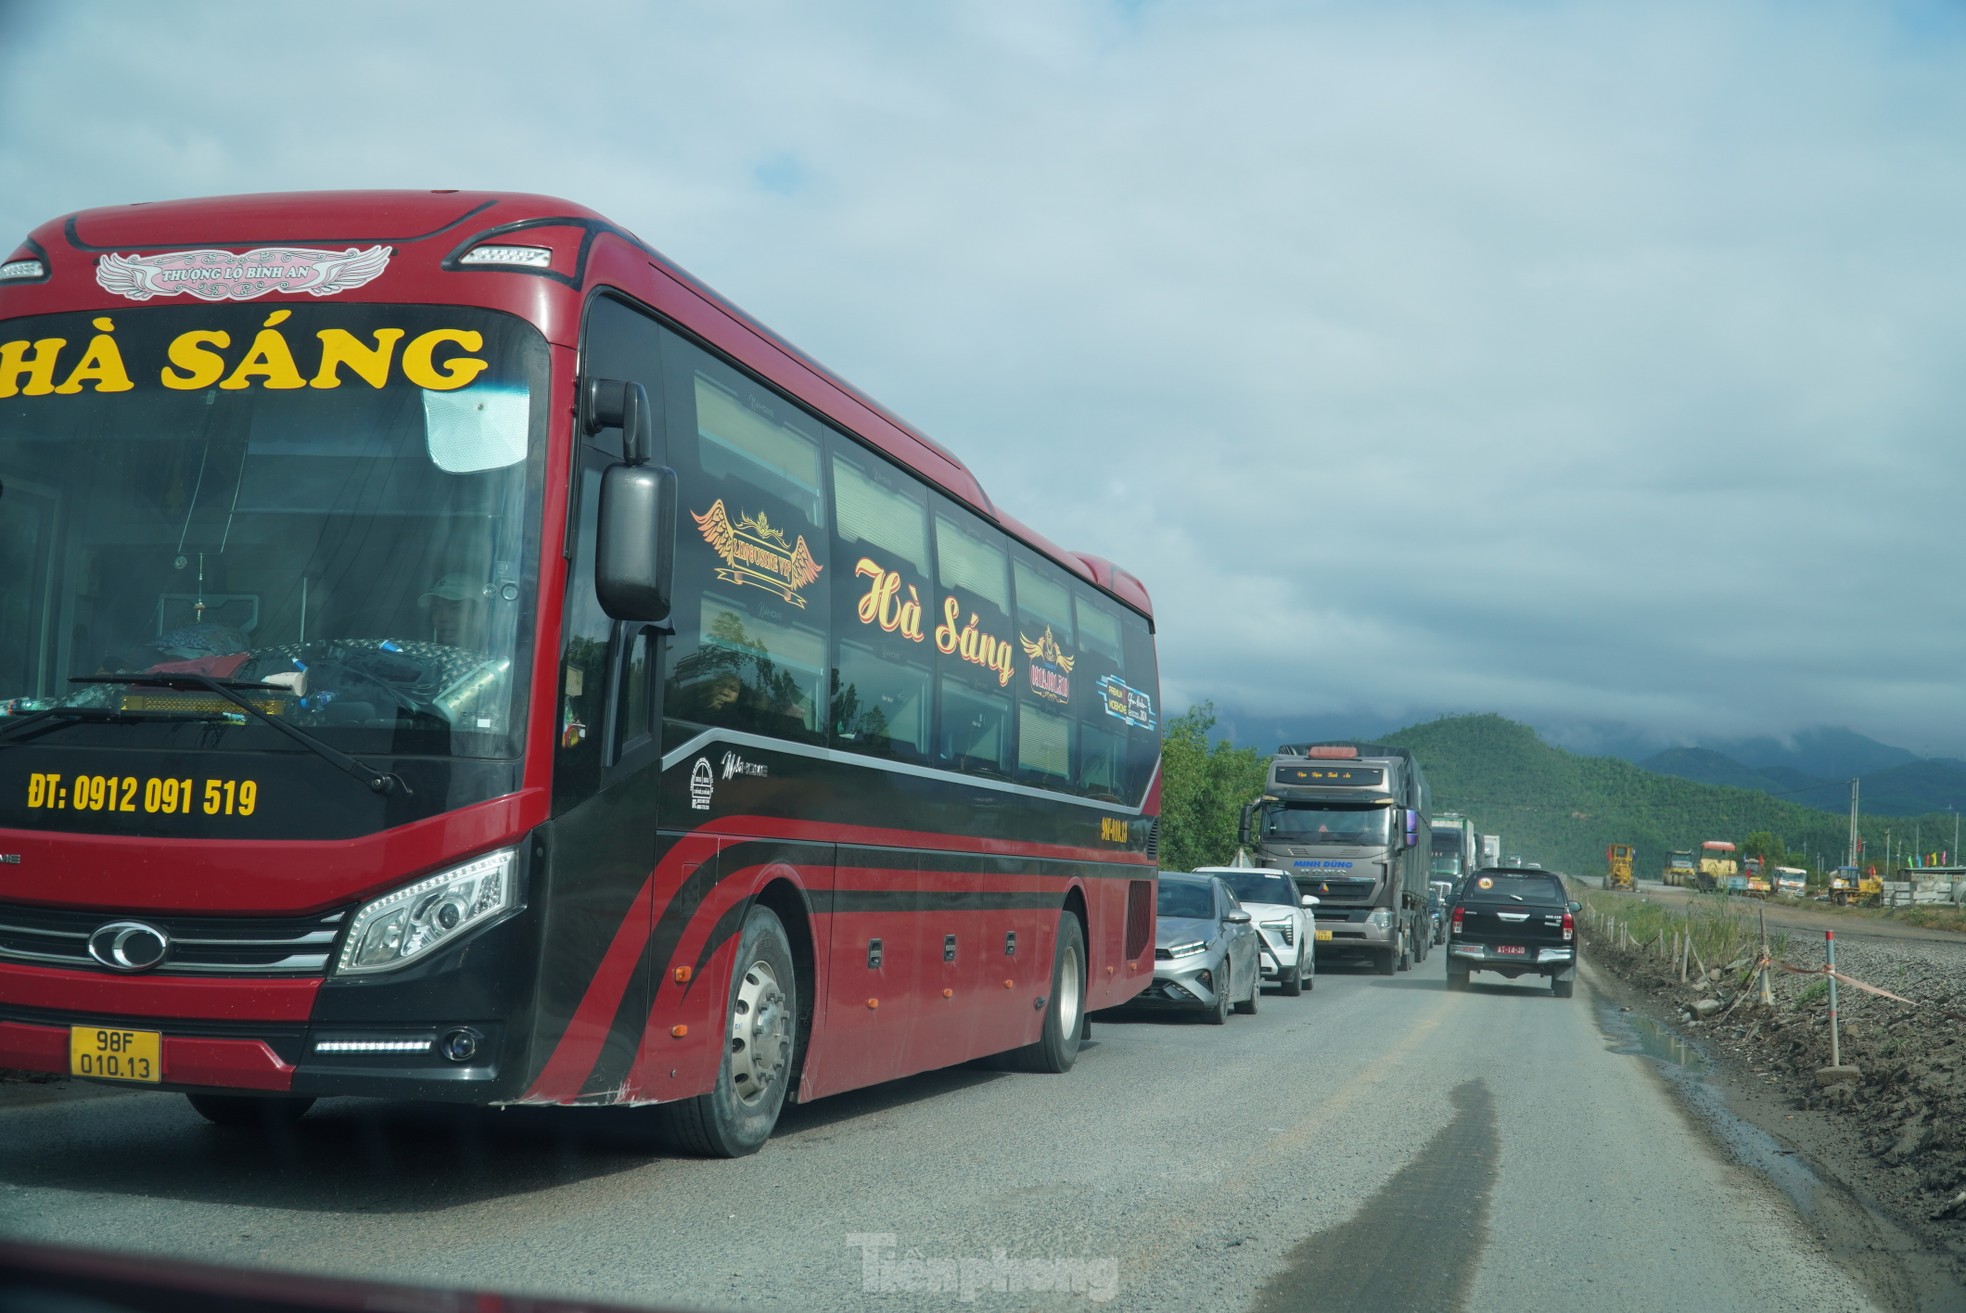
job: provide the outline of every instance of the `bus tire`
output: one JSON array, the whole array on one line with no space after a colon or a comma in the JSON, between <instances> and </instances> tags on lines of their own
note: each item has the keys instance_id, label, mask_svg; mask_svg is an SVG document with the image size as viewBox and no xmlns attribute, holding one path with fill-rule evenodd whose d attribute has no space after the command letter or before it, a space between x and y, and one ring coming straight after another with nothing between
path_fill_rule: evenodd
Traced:
<instances>
[{"instance_id":1,"label":"bus tire","mask_svg":"<svg viewBox=\"0 0 1966 1313\"><path fill-rule=\"evenodd\" d=\"M1010 1052L1007 1064L1014 1070L1042 1073L1064 1073L1074 1065L1081 1043L1089 1032L1085 1009L1086 987L1086 953L1083 933L1076 916L1068 911L1061 913L1056 942L1050 992L1047 998L1040 1038L1032 1044Z\"/></svg>"},{"instance_id":2,"label":"bus tire","mask_svg":"<svg viewBox=\"0 0 1966 1313\"><path fill-rule=\"evenodd\" d=\"M715 1085L709 1093L655 1108L663 1136L675 1149L698 1156L732 1158L753 1154L768 1140L783 1106L795 1058L798 984L789 940L777 915L765 906L753 906L746 916L738 942L728 1007L726 1041Z\"/></svg>"},{"instance_id":3,"label":"bus tire","mask_svg":"<svg viewBox=\"0 0 1966 1313\"><path fill-rule=\"evenodd\" d=\"M187 1094L186 1098L191 1107L212 1124L232 1128L273 1128L291 1126L301 1118L314 1102L312 1098L246 1095Z\"/></svg>"}]
</instances>

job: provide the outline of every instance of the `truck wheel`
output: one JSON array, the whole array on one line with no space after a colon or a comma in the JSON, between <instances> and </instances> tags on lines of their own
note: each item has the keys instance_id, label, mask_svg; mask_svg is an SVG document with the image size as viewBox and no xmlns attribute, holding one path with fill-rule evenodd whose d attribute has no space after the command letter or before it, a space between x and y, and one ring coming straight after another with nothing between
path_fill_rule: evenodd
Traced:
<instances>
[{"instance_id":1,"label":"truck wheel","mask_svg":"<svg viewBox=\"0 0 1966 1313\"><path fill-rule=\"evenodd\" d=\"M232 1128L256 1128L268 1129L290 1126L297 1122L315 1101L311 1098L245 1095L187 1094L186 1099L192 1108L214 1125Z\"/></svg>"},{"instance_id":2,"label":"truck wheel","mask_svg":"<svg viewBox=\"0 0 1966 1313\"><path fill-rule=\"evenodd\" d=\"M1385 951L1378 962L1378 973L1385 976L1392 976L1399 968L1400 948L1396 945L1390 945Z\"/></svg>"},{"instance_id":3,"label":"truck wheel","mask_svg":"<svg viewBox=\"0 0 1966 1313\"><path fill-rule=\"evenodd\" d=\"M1400 933L1397 955L1396 970L1401 971L1411 970L1414 963L1412 946L1410 936L1403 929Z\"/></svg>"},{"instance_id":4,"label":"truck wheel","mask_svg":"<svg viewBox=\"0 0 1966 1313\"><path fill-rule=\"evenodd\" d=\"M1552 977L1553 996L1557 998L1569 998L1573 996L1574 990L1574 979L1564 979Z\"/></svg>"},{"instance_id":5,"label":"truck wheel","mask_svg":"<svg viewBox=\"0 0 1966 1313\"><path fill-rule=\"evenodd\" d=\"M1470 969L1464 966L1458 966L1450 959L1446 968L1446 986L1451 991L1463 991L1469 987L1471 973Z\"/></svg>"},{"instance_id":6,"label":"truck wheel","mask_svg":"<svg viewBox=\"0 0 1966 1313\"><path fill-rule=\"evenodd\" d=\"M1083 933L1076 916L1068 911L1061 913L1055 951L1051 987L1039 1040L1008 1055L1013 1070L1046 1073L1062 1073L1070 1070L1088 1028L1084 1020L1086 961Z\"/></svg>"},{"instance_id":7,"label":"truck wheel","mask_svg":"<svg viewBox=\"0 0 1966 1313\"><path fill-rule=\"evenodd\" d=\"M664 1137L679 1150L701 1156L732 1158L754 1154L767 1140L783 1107L796 1048L797 982L789 941L779 917L766 907L753 906L744 922L738 943L728 1010L727 1039L715 1086L710 1092L655 1109Z\"/></svg>"}]
</instances>

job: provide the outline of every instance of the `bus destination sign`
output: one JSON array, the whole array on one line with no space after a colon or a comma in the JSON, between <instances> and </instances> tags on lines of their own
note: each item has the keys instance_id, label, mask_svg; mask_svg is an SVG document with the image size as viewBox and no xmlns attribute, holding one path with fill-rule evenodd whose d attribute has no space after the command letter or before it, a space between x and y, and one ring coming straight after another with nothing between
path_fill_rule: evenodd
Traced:
<instances>
[{"instance_id":1,"label":"bus destination sign","mask_svg":"<svg viewBox=\"0 0 1966 1313\"><path fill-rule=\"evenodd\" d=\"M1278 785L1365 788L1383 788L1385 784L1385 768L1348 765L1325 765L1297 766L1278 764L1274 770L1273 782Z\"/></svg>"}]
</instances>

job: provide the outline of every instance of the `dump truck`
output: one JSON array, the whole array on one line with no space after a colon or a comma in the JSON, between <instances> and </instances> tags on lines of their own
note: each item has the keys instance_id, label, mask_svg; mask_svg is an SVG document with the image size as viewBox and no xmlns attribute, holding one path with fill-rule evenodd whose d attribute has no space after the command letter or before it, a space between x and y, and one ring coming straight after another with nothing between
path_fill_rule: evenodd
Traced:
<instances>
[{"instance_id":1,"label":"dump truck","mask_svg":"<svg viewBox=\"0 0 1966 1313\"><path fill-rule=\"evenodd\" d=\"M1603 879L1603 887L1607 890L1630 890L1634 888L1633 864L1634 852L1632 845L1612 843L1606 847L1607 872Z\"/></svg>"}]
</instances>

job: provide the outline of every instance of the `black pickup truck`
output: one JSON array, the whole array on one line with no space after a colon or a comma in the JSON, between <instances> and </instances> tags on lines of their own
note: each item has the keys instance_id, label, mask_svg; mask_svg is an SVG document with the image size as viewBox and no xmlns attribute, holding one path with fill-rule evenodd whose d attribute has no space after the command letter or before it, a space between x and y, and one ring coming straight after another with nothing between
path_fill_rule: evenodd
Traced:
<instances>
[{"instance_id":1,"label":"black pickup truck","mask_svg":"<svg viewBox=\"0 0 1966 1313\"><path fill-rule=\"evenodd\" d=\"M1570 997L1574 991L1578 946L1574 918L1581 905L1570 900L1559 876L1547 870L1516 867L1478 869L1465 880L1450 911L1447 945L1446 984L1450 990L1466 989L1475 970L1497 972L1511 979L1524 975L1548 976L1556 998Z\"/></svg>"}]
</instances>

